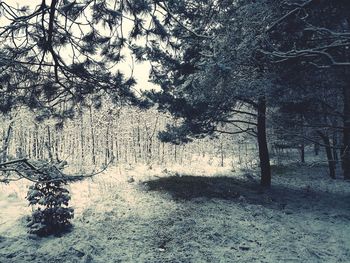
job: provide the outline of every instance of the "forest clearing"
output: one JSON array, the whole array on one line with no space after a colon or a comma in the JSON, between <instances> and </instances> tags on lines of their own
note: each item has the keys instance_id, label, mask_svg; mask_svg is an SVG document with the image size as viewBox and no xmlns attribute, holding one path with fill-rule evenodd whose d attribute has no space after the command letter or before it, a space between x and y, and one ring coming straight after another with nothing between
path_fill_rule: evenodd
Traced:
<instances>
[{"instance_id":1,"label":"forest clearing","mask_svg":"<svg viewBox=\"0 0 350 263\"><path fill-rule=\"evenodd\" d=\"M24 186L17 184L9 188L2 187L0 229L1 246L0 262L348 262L350 255L350 241L348 235L350 228L349 185L337 180L328 179L326 175L326 167L311 167L306 165L294 164L283 167L276 167L275 186L271 191L257 190L258 179L256 175L247 176L244 172L233 173L230 167L203 166L201 162L190 169L179 166L174 166L166 171L161 167L156 167L151 170L144 166L113 169L95 179L72 184L70 188L72 195L71 203L75 210L74 226L73 231L60 237L36 238L32 239L27 236L23 217L27 216L30 210L22 195ZM134 182L127 181L132 177Z\"/></svg>"},{"instance_id":2,"label":"forest clearing","mask_svg":"<svg viewBox=\"0 0 350 263\"><path fill-rule=\"evenodd\" d=\"M0 263L82 262L125 263L308 262L350 262L350 0L106 0L0 0Z\"/></svg>"}]
</instances>

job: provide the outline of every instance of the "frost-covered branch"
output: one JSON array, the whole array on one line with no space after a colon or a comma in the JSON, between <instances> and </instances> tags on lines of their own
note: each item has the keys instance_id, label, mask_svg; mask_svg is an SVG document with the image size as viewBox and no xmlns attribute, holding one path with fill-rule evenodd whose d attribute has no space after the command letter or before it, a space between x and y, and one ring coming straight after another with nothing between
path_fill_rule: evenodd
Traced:
<instances>
[{"instance_id":1,"label":"frost-covered branch","mask_svg":"<svg viewBox=\"0 0 350 263\"><path fill-rule=\"evenodd\" d=\"M16 181L22 179L26 179L32 182L36 183L40 182L42 183L59 182L70 182L82 180L86 178L90 178L102 173L106 170L113 161L113 159L99 171L89 174L69 175L62 172L63 168L66 164L66 162L62 162L56 165L46 162L40 162L40 166L35 165L25 158L0 163L0 173L4 173L4 178L0 180L0 182L5 183L12 181ZM11 173L15 173L19 178L9 178ZM43 176L47 179L42 179Z\"/></svg>"},{"instance_id":2,"label":"frost-covered branch","mask_svg":"<svg viewBox=\"0 0 350 263\"><path fill-rule=\"evenodd\" d=\"M304 8L305 8L314 2L314 0L308 0L301 4L294 3L297 7L287 13L280 18L276 21L270 26L267 28L266 32L269 32L276 28L277 26L290 17L296 14L301 10Z\"/></svg>"}]
</instances>

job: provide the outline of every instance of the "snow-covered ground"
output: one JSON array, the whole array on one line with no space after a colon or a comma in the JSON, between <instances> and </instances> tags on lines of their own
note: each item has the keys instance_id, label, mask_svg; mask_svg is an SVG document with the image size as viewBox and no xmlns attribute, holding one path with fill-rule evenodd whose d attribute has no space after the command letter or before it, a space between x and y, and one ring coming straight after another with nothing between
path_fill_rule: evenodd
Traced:
<instances>
[{"instance_id":1,"label":"snow-covered ground","mask_svg":"<svg viewBox=\"0 0 350 263\"><path fill-rule=\"evenodd\" d=\"M274 167L273 189L265 191L259 187L257 174L230 167L220 167L198 163L188 167L175 166L169 167L150 167L145 166L131 167L125 166L111 169L107 172L91 180L75 183L70 186L72 197L71 205L75 208L74 230L60 237L37 238L29 237L25 225L25 215L29 215L31 210L24 199L27 187L23 182L13 183L8 186L0 185L0 263L15 262L102 262L237 262L350 262L350 183L339 180L328 180L326 167L315 166L311 167L290 164L286 167Z\"/></svg>"}]
</instances>

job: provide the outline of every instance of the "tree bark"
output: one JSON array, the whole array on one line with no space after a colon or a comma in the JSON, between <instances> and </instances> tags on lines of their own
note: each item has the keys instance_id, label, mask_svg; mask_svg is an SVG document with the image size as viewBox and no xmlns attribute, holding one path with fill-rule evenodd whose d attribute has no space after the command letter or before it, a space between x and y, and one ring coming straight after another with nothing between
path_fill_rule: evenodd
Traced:
<instances>
[{"instance_id":1,"label":"tree bark","mask_svg":"<svg viewBox=\"0 0 350 263\"><path fill-rule=\"evenodd\" d=\"M342 159L342 163L344 179L349 180L350 180L350 86L346 86L343 88L344 102L344 107L343 112L344 116L343 120L344 124L343 137L343 144Z\"/></svg>"},{"instance_id":2,"label":"tree bark","mask_svg":"<svg viewBox=\"0 0 350 263\"><path fill-rule=\"evenodd\" d=\"M338 151L337 146L338 148L338 140L337 135L335 132L333 135L333 157L335 161L336 165L337 164L339 160Z\"/></svg>"},{"instance_id":3,"label":"tree bark","mask_svg":"<svg viewBox=\"0 0 350 263\"><path fill-rule=\"evenodd\" d=\"M267 142L266 129L266 102L265 98L259 98L258 104L257 107L258 112L257 129L257 134L259 153L261 172L261 185L265 187L270 187L271 185L271 171L269 153Z\"/></svg>"},{"instance_id":4,"label":"tree bark","mask_svg":"<svg viewBox=\"0 0 350 263\"><path fill-rule=\"evenodd\" d=\"M328 162L329 170L329 174L332 179L334 179L336 178L335 171L336 167L336 163L334 159L331 145L329 137L323 133L319 131L318 133L323 141L325 145L325 148Z\"/></svg>"},{"instance_id":5,"label":"tree bark","mask_svg":"<svg viewBox=\"0 0 350 263\"><path fill-rule=\"evenodd\" d=\"M304 163L305 163L305 146L303 142L300 146L300 153L301 157L300 155L301 159L301 162Z\"/></svg>"},{"instance_id":6,"label":"tree bark","mask_svg":"<svg viewBox=\"0 0 350 263\"><path fill-rule=\"evenodd\" d=\"M2 146L1 155L0 162L5 162L7 159L8 151L11 135L13 130L12 125L13 127L13 121L11 121L8 127L4 141Z\"/></svg>"}]
</instances>

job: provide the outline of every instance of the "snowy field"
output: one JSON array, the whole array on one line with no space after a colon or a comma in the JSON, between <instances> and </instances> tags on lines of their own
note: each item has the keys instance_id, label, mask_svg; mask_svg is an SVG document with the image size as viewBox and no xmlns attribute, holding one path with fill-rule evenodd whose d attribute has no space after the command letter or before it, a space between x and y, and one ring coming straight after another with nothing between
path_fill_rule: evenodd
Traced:
<instances>
[{"instance_id":1,"label":"snowy field","mask_svg":"<svg viewBox=\"0 0 350 263\"><path fill-rule=\"evenodd\" d=\"M328 179L326 166L303 166L295 164L273 167L273 189L265 191L258 187L259 178L253 173L230 167L219 167L194 163L191 168L178 166L149 168L145 166L132 167L126 166L111 169L107 172L91 180L75 183L70 186L72 197L71 205L75 208L74 228L71 232L59 237L37 238L28 236L25 225L26 217L31 211L24 198L27 186L23 182L12 183L8 186L0 185L0 263L43 262L157 262L161 263L170 262L350 262L350 184L340 179L332 180Z\"/></svg>"}]
</instances>

